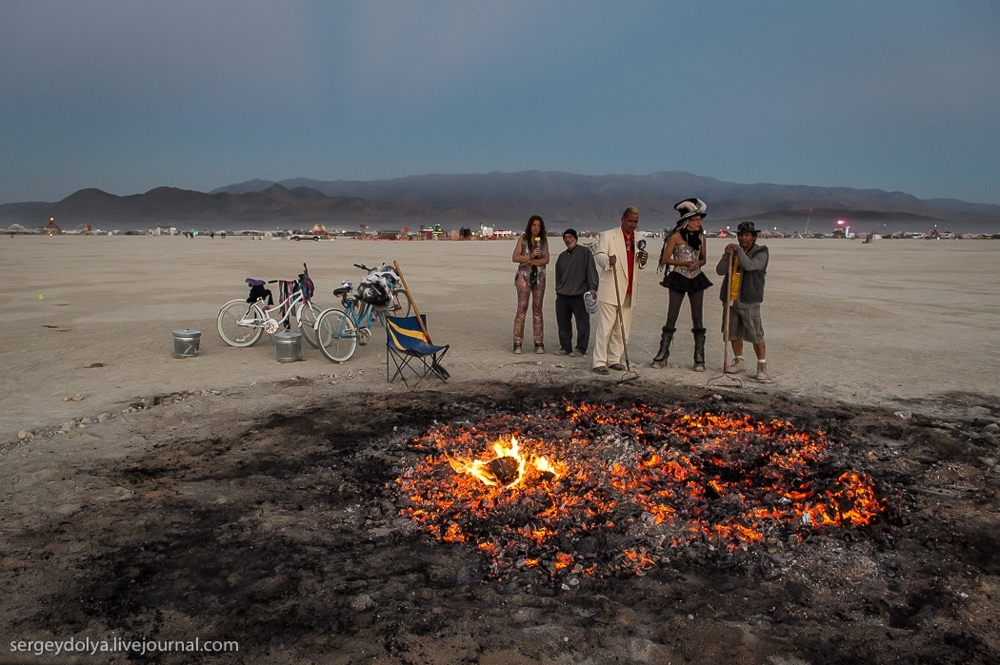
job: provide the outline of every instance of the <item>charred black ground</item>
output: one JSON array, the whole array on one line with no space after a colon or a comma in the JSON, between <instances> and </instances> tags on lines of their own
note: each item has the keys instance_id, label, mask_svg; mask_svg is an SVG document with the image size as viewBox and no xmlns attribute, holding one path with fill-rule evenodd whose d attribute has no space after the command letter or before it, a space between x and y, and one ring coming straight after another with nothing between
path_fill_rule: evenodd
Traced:
<instances>
[{"instance_id":1,"label":"charred black ground","mask_svg":"<svg viewBox=\"0 0 1000 665\"><path fill-rule=\"evenodd\" d=\"M546 386L542 388L482 385L459 394L429 391L353 398L235 425L228 436L183 441L92 470L95 479L135 492L132 499L90 508L36 530L8 530L4 568L23 607L9 631L21 635L114 634L169 638L201 634L240 641L240 655L160 656L161 662L588 662L766 662L770 657L813 663L1000 663L1000 558L998 552L997 452L983 432L992 421L945 422L847 406L796 402L758 395L635 386ZM434 425L472 423L496 412L527 412L563 399L692 410L714 410L788 420L804 430L822 430L840 449L838 460L871 476L889 501L889 510L870 527L773 542L736 561L700 547L685 548L641 576L581 577L572 584L528 571L491 579L488 561L470 544L437 543L399 512L396 477L420 455L411 442ZM29 579L40 576L59 581L62 592L33 599Z\"/></svg>"}]
</instances>

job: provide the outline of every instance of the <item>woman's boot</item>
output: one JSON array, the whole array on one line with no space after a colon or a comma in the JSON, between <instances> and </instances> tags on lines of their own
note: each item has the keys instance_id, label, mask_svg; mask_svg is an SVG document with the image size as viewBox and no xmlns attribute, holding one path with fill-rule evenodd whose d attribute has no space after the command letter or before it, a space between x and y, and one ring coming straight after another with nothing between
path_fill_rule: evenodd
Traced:
<instances>
[{"instance_id":1,"label":"woman's boot","mask_svg":"<svg viewBox=\"0 0 1000 665\"><path fill-rule=\"evenodd\" d=\"M696 372L705 372L705 347L707 330L704 328L696 328L692 330L694 337L694 365L693 370Z\"/></svg>"},{"instance_id":2,"label":"woman's boot","mask_svg":"<svg viewBox=\"0 0 1000 665\"><path fill-rule=\"evenodd\" d=\"M652 367L657 368L661 368L665 366L669 355L669 348L676 329L674 328L663 327L661 337L660 344L658 352L654 358L652 363Z\"/></svg>"}]
</instances>

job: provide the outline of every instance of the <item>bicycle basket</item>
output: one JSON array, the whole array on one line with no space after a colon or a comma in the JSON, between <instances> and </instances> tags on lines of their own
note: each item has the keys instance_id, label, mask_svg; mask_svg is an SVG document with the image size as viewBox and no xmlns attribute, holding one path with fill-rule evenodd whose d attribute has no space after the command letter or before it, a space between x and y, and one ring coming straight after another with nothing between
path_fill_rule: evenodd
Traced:
<instances>
[{"instance_id":1,"label":"bicycle basket","mask_svg":"<svg viewBox=\"0 0 1000 665\"><path fill-rule=\"evenodd\" d=\"M376 306L384 306L389 304L391 298L388 292L382 285L377 282L362 282L358 288L358 293L361 300L366 303Z\"/></svg>"}]
</instances>

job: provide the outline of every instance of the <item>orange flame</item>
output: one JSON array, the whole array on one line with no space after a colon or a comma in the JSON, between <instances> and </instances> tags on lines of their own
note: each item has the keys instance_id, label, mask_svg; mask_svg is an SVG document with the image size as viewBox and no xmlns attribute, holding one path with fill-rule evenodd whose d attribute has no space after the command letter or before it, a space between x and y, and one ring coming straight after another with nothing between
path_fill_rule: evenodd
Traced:
<instances>
[{"instance_id":1,"label":"orange flame","mask_svg":"<svg viewBox=\"0 0 1000 665\"><path fill-rule=\"evenodd\" d=\"M565 471L565 465L550 463L546 457L532 454L522 455L520 451L520 446L516 436L511 436L509 446L501 439L496 440L492 447L495 454L495 458L488 460L448 457L449 464L456 473L463 474L469 474L487 486L509 489L516 487L524 482L526 475L526 470L529 465L540 475L548 475L550 480L557 480ZM512 459L516 465L517 471L515 479L505 484L498 477L490 465L493 460Z\"/></svg>"}]
</instances>

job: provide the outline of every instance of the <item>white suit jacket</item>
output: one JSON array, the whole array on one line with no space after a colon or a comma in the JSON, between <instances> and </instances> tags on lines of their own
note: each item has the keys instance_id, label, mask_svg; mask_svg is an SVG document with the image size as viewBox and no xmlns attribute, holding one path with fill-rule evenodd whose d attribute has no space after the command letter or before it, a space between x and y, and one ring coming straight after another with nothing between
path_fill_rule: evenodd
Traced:
<instances>
[{"instance_id":1,"label":"white suit jacket","mask_svg":"<svg viewBox=\"0 0 1000 665\"><path fill-rule=\"evenodd\" d=\"M619 226L602 233L594 254L601 278L597 297L598 301L613 304L617 304L614 275L617 271L618 287L623 304L628 290L628 284L627 249L623 232ZM631 303L634 308L637 301L638 281L638 272L641 268L638 261L638 236L634 235L632 240L636 243L635 252L634 280L632 286L632 298ZM616 266L613 270L608 261L611 255L617 256Z\"/></svg>"}]
</instances>

